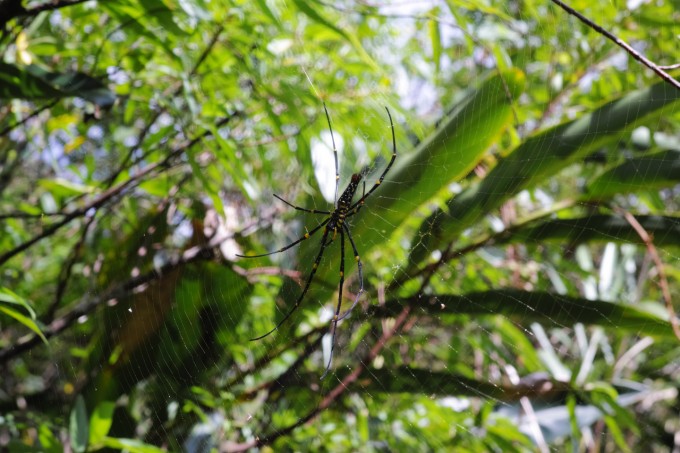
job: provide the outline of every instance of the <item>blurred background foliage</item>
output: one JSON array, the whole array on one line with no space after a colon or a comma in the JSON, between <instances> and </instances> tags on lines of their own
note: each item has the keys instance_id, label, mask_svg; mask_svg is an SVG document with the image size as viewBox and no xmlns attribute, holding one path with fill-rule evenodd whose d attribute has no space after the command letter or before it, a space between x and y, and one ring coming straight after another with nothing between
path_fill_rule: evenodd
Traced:
<instances>
[{"instance_id":1,"label":"blurred background foliage","mask_svg":"<svg viewBox=\"0 0 680 453\"><path fill-rule=\"evenodd\" d=\"M678 448L680 349L669 314L680 292L680 92L651 73L613 43L547 1L512 2L469 0L377 2L148 0L90 1L37 1L0 0L0 338L0 446L15 451L168 451L319 450L342 451L549 451L671 450ZM236 257L279 249L318 225L319 216L298 213L273 198L272 193L305 207L331 210L335 177L323 102L328 106L340 155L340 192L354 173L364 172L370 188L392 155L387 106L394 118L398 158L385 180L350 224L363 263L365 292L351 315L339 324L332 369L322 381L330 350L329 322L337 300L339 241L330 244L302 306L275 334L256 342L248 340L273 328L298 296L319 249L320 233L285 253L252 260ZM680 14L674 1L574 2L569 4L662 66L680 62ZM346 267L346 308L360 286L351 254Z\"/></svg>"}]
</instances>

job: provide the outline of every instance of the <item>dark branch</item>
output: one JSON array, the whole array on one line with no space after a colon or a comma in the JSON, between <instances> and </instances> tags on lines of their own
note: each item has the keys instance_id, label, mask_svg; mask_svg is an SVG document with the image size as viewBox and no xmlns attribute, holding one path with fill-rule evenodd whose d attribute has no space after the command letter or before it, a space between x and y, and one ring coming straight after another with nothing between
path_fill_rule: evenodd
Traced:
<instances>
[{"instance_id":1,"label":"dark branch","mask_svg":"<svg viewBox=\"0 0 680 453\"><path fill-rule=\"evenodd\" d=\"M560 0L551 0L557 5L571 15L575 17L588 26L609 39L622 48L634 58L653 71L665 81L680 90L680 82L676 80L660 67L636 51L628 44L616 36L599 25L595 23L577 11L570 7Z\"/></svg>"}]
</instances>

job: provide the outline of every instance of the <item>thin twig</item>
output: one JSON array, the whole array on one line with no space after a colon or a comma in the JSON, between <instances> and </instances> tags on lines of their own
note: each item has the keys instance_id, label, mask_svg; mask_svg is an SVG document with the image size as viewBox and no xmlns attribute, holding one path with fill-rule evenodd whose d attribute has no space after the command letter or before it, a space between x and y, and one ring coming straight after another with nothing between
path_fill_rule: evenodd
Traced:
<instances>
[{"instance_id":1,"label":"thin twig","mask_svg":"<svg viewBox=\"0 0 680 453\"><path fill-rule=\"evenodd\" d=\"M45 110L50 108L57 104L60 99L55 99L36 109L27 116L21 120L7 127L0 131L0 137L4 136L15 128L24 124L32 118L33 118Z\"/></svg>"},{"instance_id":2,"label":"thin twig","mask_svg":"<svg viewBox=\"0 0 680 453\"><path fill-rule=\"evenodd\" d=\"M74 266L80 257L88 233L92 225L94 225L96 218L96 211L85 223L81 229L80 236L71 249L70 255L67 259L66 264L62 263L61 269L59 274L54 298L42 318L43 323L48 323L53 320L55 313L61 302L68 286L69 281L71 277Z\"/></svg>"},{"instance_id":3,"label":"thin twig","mask_svg":"<svg viewBox=\"0 0 680 453\"><path fill-rule=\"evenodd\" d=\"M132 159L134 152L138 150L150 131L152 126L165 111L165 108L160 108L140 131L136 141L139 145L131 147L121 164L118 171L115 172L108 178L107 183L112 184L117 178L127 167L128 162ZM208 56L216 44L220 35L224 31L224 26L219 26L206 47L188 74L189 78L197 74L198 69ZM162 98L169 99L176 97L181 91L184 85L179 83L163 93ZM146 157L143 156L131 164L134 165Z\"/></svg>"},{"instance_id":4,"label":"thin twig","mask_svg":"<svg viewBox=\"0 0 680 453\"><path fill-rule=\"evenodd\" d=\"M56 223L47 227L39 234L8 251L0 255L0 265L3 264L13 257L22 252L41 240L54 234L61 228L77 218L85 215L92 209L98 209L110 200L121 193L135 182L152 172L162 165L167 164L167 159L151 164L124 182L106 191L101 195L86 205L71 212L65 215L63 219Z\"/></svg>"},{"instance_id":5,"label":"thin twig","mask_svg":"<svg viewBox=\"0 0 680 453\"><path fill-rule=\"evenodd\" d=\"M569 14L575 17L588 26L609 39L622 48L634 58L650 69L658 75L665 81L680 90L680 82L676 80L660 67L632 48L630 45L602 27L589 19L560 0L551 0L557 5L567 12Z\"/></svg>"},{"instance_id":6,"label":"thin twig","mask_svg":"<svg viewBox=\"0 0 680 453\"><path fill-rule=\"evenodd\" d=\"M31 8L27 9L23 15L29 16L33 16L37 15L42 12L47 11L55 10L76 5L87 1L89 0L65 0L60 2L58 1L46 2L38 6Z\"/></svg>"},{"instance_id":7,"label":"thin twig","mask_svg":"<svg viewBox=\"0 0 680 453\"><path fill-rule=\"evenodd\" d=\"M674 309L672 303L672 299L663 263L653 242L653 238L637 220L631 213L621 208L615 206L614 211L622 215L635 230L645 244L650 255L655 263L659 278L659 284L661 288L664 301L669 315L669 320L675 335L680 341L680 326Z\"/></svg>"},{"instance_id":8,"label":"thin twig","mask_svg":"<svg viewBox=\"0 0 680 453\"><path fill-rule=\"evenodd\" d=\"M0 214L0 220L13 219L32 219L37 220L42 219L46 217L62 217L68 214L61 212L45 213L35 214L31 214L23 212L11 212L4 214Z\"/></svg>"},{"instance_id":9,"label":"thin twig","mask_svg":"<svg viewBox=\"0 0 680 453\"><path fill-rule=\"evenodd\" d=\"M385 331L367 354L363 358L350 374L343 378L341 382L327 394L318 406L295 423L289 426L262 438L257 438L252 441L240 444L228 446L228 451L237 452L245 451L254 448L272 444L279 438L287 435L299 427L313 420L322 412L333 404L359 377L368 366L375 359L386 344L394 335L398 333L408 318L411 310L410 306L406 306L397 316L391 329Z\"/></svg>"}]
</instances>

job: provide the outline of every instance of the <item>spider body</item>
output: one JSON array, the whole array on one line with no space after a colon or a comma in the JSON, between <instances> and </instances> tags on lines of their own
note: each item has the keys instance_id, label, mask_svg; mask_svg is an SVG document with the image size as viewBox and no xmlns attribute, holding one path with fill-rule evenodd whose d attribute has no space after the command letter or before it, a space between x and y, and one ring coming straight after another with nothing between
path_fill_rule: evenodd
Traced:
<instances>
[{"instance_id":1,"label":"spider body","mask_svg":"<svg viewBox=\"0 0 680 453\"><path fill-rule=\"evenodd\" d=\"M325 250L336 238L339 232L340 238L340 262L338 292L338 299L334 315L331 321L331 348L329 360L322 378L327 374L330 369L333 353L338 322L346 317L358 303L360 297L364 290L363 281L362 263L347 220L358 213L364 205L364 201L378 188L395 161L397 154L394 127L389 109L386 108L392 131L392 138L393 150L391 159L381 175L368 192L365 191L365 182L362 196L356 202L352 202L362 180L362 174L358 173L353 174L348 185L342 193L339 199L337 197L339 181L338 153L336 148L329 114L324 103L324 108L332 140L336 174L335 193L336 202L332 211L327 211L312 209L296 206L274 193L275 197L289 206L299 211L327 216L322 222L297 240L275 251L259 255L237 256L247 258L263 257L282 252L289 249L310 237L323 228L319 250L306 281L302 291L293 305L275 327L268 332L258 337L251 339L251 341L259 340L266 337L276 331L296 310L303 300L313 280ZM349 241L358 267L359 287L352 306L341 316L342 300L345 271L345 235ZM329 237L332 230L333 234Z\"/></svg>"},{"instance_id":2,"label":"spider body","mask_svg":"<svg viewBox=\"0 0 680 453\"><path fill-rule=\"evenodd\" d=\"M346 219L352 210L352 200L359 186L359 184L362 178L362 175L357 173L352 175L351 180L347 187L338 200L336 209L332 213L326 228L334 232L333 240L336 237L338 230L342 228Z\"/></svg>"}]
</instances>

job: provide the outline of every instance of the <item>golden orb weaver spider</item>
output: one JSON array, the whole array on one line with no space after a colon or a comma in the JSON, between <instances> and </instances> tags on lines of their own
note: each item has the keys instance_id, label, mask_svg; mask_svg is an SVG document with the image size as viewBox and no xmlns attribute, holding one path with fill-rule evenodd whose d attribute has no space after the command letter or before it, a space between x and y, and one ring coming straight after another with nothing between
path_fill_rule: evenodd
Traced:
<instances>
[{"instance_id":1,"label":"golden orb weaver spider","mask_svg":"<svg viewBox=\"0 0 680 453\"><path fill-rule=\"evenodd\" d=\"M285 251L307 239L323 228L322 236L319 250L303 289L292 308L288 311L275 327L266 333L250 340L255 341L265 338L277 330L297 309L308 291L327 246L333 241L340 232L340 278L338 288L338 301L331 323L331 347L328 364L325 371L321 377L322 380L330 369L335 343L335 338L338 322L345 318L354 308L364 290L363 281L362 263L347 220L357 214L363 206L365 201L381 184L395 161L397 154L394 126L389 109L385 107L389 118L392 135L393 149L391 159L383 172L370 190L366 193L364 181L363 195L356 202L352 202L363 176L360 172L353 174L349 183L339 198L337 198L339 182L338 154L334 139L330 117L324 102L324 108L332 141L335 164L335 195L334 210L326 211L305 208L297 206L274 194L275 197L287 205L299 211L328 216L319 225L304 234L301 238L275 251L257 255L236 255L243 258L255 258L268 256ZM345 272L345 234L349 241L357 264L359 279L359 290L351 307L344 314L340 315Z\"/></svg>"}]
</instances>

